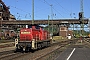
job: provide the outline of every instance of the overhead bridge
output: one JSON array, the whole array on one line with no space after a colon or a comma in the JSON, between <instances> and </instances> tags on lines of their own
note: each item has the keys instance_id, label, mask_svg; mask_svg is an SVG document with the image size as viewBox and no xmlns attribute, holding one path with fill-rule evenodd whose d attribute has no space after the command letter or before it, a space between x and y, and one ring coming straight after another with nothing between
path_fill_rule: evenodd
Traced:
<instances>
[{"instance_id":1,"label":"overhead bridge","mask_svg":"<svg viewBox=\"0 0 90 60\"><path fill-rule=\"evenodd\" d=\"M56 19L54 20L34 20L34 24L43 25L41 24L45 25L49 23L50 24L52 24L53 22L54 25L59 24L57 25L64 24L80 24L80 21L77 19ZM27 25L32 24L32 20L13 20L15 21L2 20L1 22L0 20L0 24L5 25ZM81 21L85 23L83 24L88 24L89 19L85 19Z\"/></svg>"}]
</instances>

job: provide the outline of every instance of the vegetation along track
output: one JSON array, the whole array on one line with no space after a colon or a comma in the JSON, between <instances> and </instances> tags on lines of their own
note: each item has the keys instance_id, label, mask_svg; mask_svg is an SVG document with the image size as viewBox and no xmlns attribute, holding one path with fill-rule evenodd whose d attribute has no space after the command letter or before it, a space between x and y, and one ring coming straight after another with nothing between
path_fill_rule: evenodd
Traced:
<instances>
[{"instance_id":1,"label":"vegetation along track","mask_svg":"<svg viewBox=\"0 0 90 60\"><path fill-rule=\"evenodd\" d=\"M76 39L74 40L69 40L56 43L52 44L50 47L36 51L33 53L12 53L4 55L3 54L0 58L0 60L45 60L45 56L47 60L48 59L49 59L54 56L55 57L57 55L59 55L57 54L63 51L62 47L63 48L64 48L69 45L72 44L73 44L78 40ZM8 57L8 58L7 59L7 57Z\"/></svg>"}]
</instances>

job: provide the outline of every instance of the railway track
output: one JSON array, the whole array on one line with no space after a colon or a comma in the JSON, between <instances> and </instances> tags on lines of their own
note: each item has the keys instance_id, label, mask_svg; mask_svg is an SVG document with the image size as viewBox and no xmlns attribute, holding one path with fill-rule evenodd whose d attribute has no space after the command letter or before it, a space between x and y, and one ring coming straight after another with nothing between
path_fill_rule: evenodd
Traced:
<instances>
[{"instance_id":1,"label":"railway track","mask_svg":"<svg viewBox=\"0 0 90 60\"><path fill-rule=\"evenodd\" d=\"M66 44L64 40L64 43L61 43L61 47L53 51L52 51L44 56L39 58L39 59L36 60L53 60L61 53L67 48L69 48L73 46L75 49L75 47L78 48L88 48L89 45L89 49L90 47L90 39L87 40L88 41L89 40L88 45L86 42L85 43L83 39L82 43L79 39L74 40L72 41L73 40L67 41L66 40Z\"/></svg>"},{"instance_id":2,"label":"railway track","mask_svg":"<svg viewBox=\"0 0 90 60\"><path fill-rule=\"evenodd\" d=\"M58 46L55 48L54 48L55 46L52 47L46 48L35 52L33 53L29 52L31 53L7 53L5 54L4 52L4 54L0 56L0 60L20 60L24 59L27 60L27 55L28 56L30 57L28 59L31 60L29 59L33 60L31 59L36 59L41 56L51 51L52 50L58 48ZM43 52L47 50L48 52ZM7 57L8 57L8 58L7 59ZM23 57L24 57L24 58L23 59Z\"/></svg>"},{"instance_id":3,"label":"railway track","mask_svg":"<svg viewBox=\"0 0 90 60\"><path fill-rule=\"evenodd\" d=\"M86 44L87 47L90 48L90 38L85 39L83 40Z\"/></svg>"},{"instance_id":4,"label":"railway track","mask_svg":"<svg viewBox=\"0 0 90 60\"><path fill-rule=\"evenodd\" d=\"M7 42L6 40L1 42L0 40L0 48L10 47L15 46L15 42L10 41L12 42ZM5 43L5 41L6 41L6 42Z\"/></svg>"},{"instance_id":5,"label":"railway track","mask_svg":"<svg viewBox=\"0 0 90 60\"><path fill-rule=\"evenodd\" d=\"M0 60L41 60L46 59L44 58L51 59L49 58L53 56L54 57L58 55L58 53L62 52L65 48L66 47L69 45L73 44L78 41L76 40L78 39L74 40L69 40L56 43L55 43L49 47L47 48L36 51L33 53L29 52L31 53L8 53L10 54L6 53L7 54L3 53L5 54L1 53L4 55L0 56ZM8 58L7 59L7 57L8 57Z\"/></svg>"},{"instance_id":6,"label":"railway track","mask_svg":"<svg viewBox=\"0 0 90 60\"><path fill-rule=\"evenodd\" d=\"M18 57L20 57L24 55L27 55L27 53L12 53L8 54L0 56L0 60L12 60Z\"/></svg>"},{"instance_id":7,"label":"railway track","mask_svg":"<svg viewBox=\"0 0 90 60\"><path fill-rule=\"evenodd\" d=\"M35 59L38 60L54 60L54 58L55 58L62 52L69 46L74 44L78 41L77 40L76 38L75 40L63 41L60 43L58 48L50 52L45 55L40 57L41 58Z\"/></svg>"},{"instance_id":8,"label":"railway track","mask_svg":"<svg viewBox=\"0 0 90 60\"><path fill-rule=\"evenodd\" d=\"M0 57L4 55L5 55L13 53L14 50L12 50L8 51L0 52Z\"/></svg>"}]
</instances>

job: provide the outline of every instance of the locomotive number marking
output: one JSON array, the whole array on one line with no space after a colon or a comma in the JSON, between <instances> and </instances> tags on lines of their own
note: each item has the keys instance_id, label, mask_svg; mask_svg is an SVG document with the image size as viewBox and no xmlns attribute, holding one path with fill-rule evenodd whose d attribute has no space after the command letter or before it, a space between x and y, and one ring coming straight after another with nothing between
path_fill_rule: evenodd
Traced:
<instances>
[{"instance_id":1,"label":"locomotive number marking","mask_svg":"<svg viewBox=\"0 0 90 60\"><path fill-rule=\"evenodd\" d=\"M30 32L21 32L21 34L30 34Z\"/></svg>"}]
</instances>

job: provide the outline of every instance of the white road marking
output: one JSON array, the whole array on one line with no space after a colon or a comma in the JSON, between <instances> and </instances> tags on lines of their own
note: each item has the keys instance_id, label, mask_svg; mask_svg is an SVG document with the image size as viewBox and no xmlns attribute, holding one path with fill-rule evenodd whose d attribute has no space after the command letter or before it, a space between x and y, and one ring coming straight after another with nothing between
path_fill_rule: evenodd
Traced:
<instances>
[{"instance_id":1,"label":"white road marking","mask_svg":"<svg viewBox=\"0 0 90 60\"><path fill-rule=\"evenodd\" d=\"M76 48L74 48L66 60L69 60L72 55L74 52Z\"/></svg>"}]
</instances>

